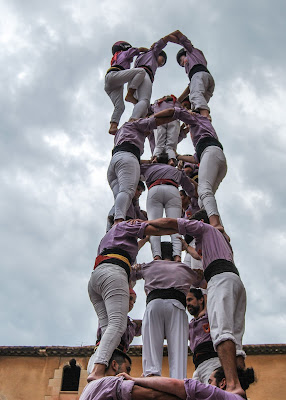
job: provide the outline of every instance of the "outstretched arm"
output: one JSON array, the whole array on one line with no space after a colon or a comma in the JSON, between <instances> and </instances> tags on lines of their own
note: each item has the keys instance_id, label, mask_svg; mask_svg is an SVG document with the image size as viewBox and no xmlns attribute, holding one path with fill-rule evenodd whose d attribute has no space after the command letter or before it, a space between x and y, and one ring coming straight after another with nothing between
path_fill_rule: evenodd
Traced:
<instances>
[{"instance_id":1,"label":"outstretched arm","mask_svg":"<svg viewBox=\"0 0 286 400\"><path fill-rule=\"evenodd\" d=\"M177 98L178 102L182 103L185 98L189 95L190 91L190 89L188 85L187 87L183 92L178 98L178 100Z\"/></svg>"},{"instance_id":2,"label":"outstretched arm","mask_svg":"<svg viewBox=\"0 0 286 400\"><path fill-rule=\"evenodd\" d=\"M149 224L145 229L145 235L152 236L156 236L171 235L177 233L178 231L172 228L170 228L167 226L165 227L155 226L149 223L154 221L144 221L147 222Z\"/></svg>"},{"instance_id":3,"label":"outstretched arm","mask_svg":"<svg viewBox=\"0 0 286 400\"><path fill-rule=\"evenodd\" d=\"M156 125L159 126L172 121L176 119L175 117L174 119L174 109L172 108L168 109L166 109L154 114L154 117L156 121Z\"/></svg>"},{"instance_id":4,"label":"outstretched arm","mask_svg":"<svg viewBox=\"0 0 286 400\"><path fill-rule=\"evenodd\" d=\"M166 394L177 396L176 398L184 400L187 398L184 385L184 382L185 381L171 378L158 377L136 378L131 377L125 373L123 373L118 376L123 376L127 379L132 380L136 383L134 387L137 385L146 388L152 389L160 392L164 392L165 397L162 397L162 399L169 399ZM170 397L171 400L174 397Z\"/></svg>"},{"instance_id":5,"label":"outstretched arm","mask_svg":"<svg viewBox=\"0 0 286 400\"><path fill-rule=\"evenodd\" d=\"M153 227L161 230L165 230L172 231L172 233L177 233L178 231L178 226L177 219L169 218L158 218L160 219L150 220L152 221L147 221L149 225Z\"/></svg>"},{"instance_id":6,"label":"outstretched arm","mask_svg":"<svg viewBox=\"0 0 286 400\"><path fill-rule=\"evenodd\" d=\"M195 158L194 156L186 155L177 155L177 160L181 160L187 162L195 164L199 163L198 162Z\"/></svg>"},{"instance_id":7,"label":"outstretched arm","mask_svg":"<svg viewBox=\"0 0 286 400\"><path fill-rule=\"evenodd\" d=\"M180 398L174 395L168 394L155 390L148 388L142 387L135 384L132 391L132 397L131 395L132 400L177 400Z\"/></svg>"}]
</instances>

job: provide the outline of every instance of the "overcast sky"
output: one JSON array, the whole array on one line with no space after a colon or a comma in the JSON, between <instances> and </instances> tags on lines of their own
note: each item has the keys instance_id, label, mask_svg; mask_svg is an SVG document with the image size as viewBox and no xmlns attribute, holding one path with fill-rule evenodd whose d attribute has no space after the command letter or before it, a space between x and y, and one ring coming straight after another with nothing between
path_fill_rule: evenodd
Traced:
<instances>
[{"instance_id":1,"label":"overcast sky","mask_svg":"<svg viewBox=\"0 0 286 400\"><path fill-rule=\"evenodd\" d=\"M195 46L203 50L216 83L214 95L210 102L213 124L223 145L228 163L228 173L217 193L217 199L226 230L231 237L236 263L247 291L248 303L244 344L285 343L286 317L285 249L286 245L285 220L286 129L285 114L286 81L285 74L285 2L278 0L273 3L266 0L239 1L156 1L121 0L117 2L93 0L46 1L36 0L0 0L0 47L1 75L0 96L1 130L0 165L1 194L0 198L1 310L0 345L94 345L97 319L87 293L87 286L99 242L105 232L106 216L113 203L113 196L105 178L114 140L108 133L112 104L104 90L104 76L110 62L112 44L119 40L129 41L133 46L148 46L177 28L190 38ZM171 43L165 49L168 55L167 64L156 72L152 100L169 93L179 95L187 85L188 79L183 69L178 66L175 56L180 47ZM138 293L138 299L131 316L138 318L144 316L145 296L141 282L134 288ZM193 146L188 137L179 147L180 153L193 153ZM148 244L138 257L139 262L151 261L151 252ZM132 106L128 104L120 122L125 122L131 114ZM146 195L141 198L141 208L145 209ZM145 157L151 155L146 141Z\"/></svg>"}]
</instances>

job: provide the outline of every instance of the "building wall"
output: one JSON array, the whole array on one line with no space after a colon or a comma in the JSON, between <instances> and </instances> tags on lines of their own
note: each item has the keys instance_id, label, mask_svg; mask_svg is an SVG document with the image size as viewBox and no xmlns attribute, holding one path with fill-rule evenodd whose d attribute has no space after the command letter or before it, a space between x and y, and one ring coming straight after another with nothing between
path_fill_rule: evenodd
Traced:
<instances>
[{"instance_id":1,"label":"building wall","mask_svg":"<svg viewBox=\"0 0 286 400\"><path fill-rule=\"evenodd\" d=\"M78 400L81 393L86 383L87 374L86 370L89 356L81 357L73 354L64 356L0 356L0 400ZM252 366L255 370L258 380L248 391L248 400L282 400L285 395L286 358L286 354L277 354L261 355L249 355L247 358L247 366ZM79 392L60 392L63 369L64 366L69 364L70 358L75 358L78 364L81 368L81 374ZM141 360L141 356L132 356L132 376L140 376L142 372ZM164 376L168 376L168 359L164 356L162 374ZM194 369L191 356L188 359L188 377L191 377Z\"/></svg>"}]
</instances>

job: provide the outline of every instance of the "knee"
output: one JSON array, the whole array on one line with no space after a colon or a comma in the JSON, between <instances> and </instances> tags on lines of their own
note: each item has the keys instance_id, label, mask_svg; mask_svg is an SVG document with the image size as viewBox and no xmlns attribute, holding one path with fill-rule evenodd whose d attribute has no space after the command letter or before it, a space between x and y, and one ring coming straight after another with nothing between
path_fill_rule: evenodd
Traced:
<instances>
[{"instance_id":1,"label":"knee","mask_svg":"<svg viewBox=\"0 0 286 400\"><path fill-rule=\"evenodd\" d=\"M208 197L213 197L214 195L214 194L211 187L208 185L203 185L205 186L199 185L198 188L198 195L200 200L202 200Z\"/></svg>"}]
</instances>

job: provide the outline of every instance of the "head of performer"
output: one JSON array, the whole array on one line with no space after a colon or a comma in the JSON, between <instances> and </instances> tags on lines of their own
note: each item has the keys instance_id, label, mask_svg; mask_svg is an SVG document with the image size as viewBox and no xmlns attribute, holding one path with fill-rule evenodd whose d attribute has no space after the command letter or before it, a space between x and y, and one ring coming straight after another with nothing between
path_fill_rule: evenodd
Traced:
<instances>
[{"instance_id":1,"label":"head of performer","mask_svg":"<svg viewBox=\"0 0 286 400\"><path fill-rule=\"evenodd\" d=\"M183 169L185 173L188 177L192 177L192 175L194 168L194 164L186 163L184 165L184 169Z\"/></svg>"},{"instance_id":2,"label":"head of performer","mask_svg":"<svg viewBox=\"0 0 286 400\"><path fill-rule=\"evenodd\" d=\"M129 288L129 313L132 310L136 301L137 296L135 291L131 288Z\"/></svg>"},{"instance_id":3,"label":"head of performer","mask_svg":"<svg viewBox=\"0 0 286 400\"><path fill-rule=\"evenodd\" d=\"M191 103L188 95L181 103L182 106L188 110L192 109L191 108Z\"/></svg>"},{"instance_id":4,"label":"head of performer","mask_svg":"<svg viewBox=\"0 0 286 400\"><path fill-rule=\"evenodd\" d=\"M180 195L182 202L182 209L185 210L187 209L190 203L190 199L189 197L183 189L180 190Z\"/></svg>"},{"instance_id":5,"label":"head of performer","mask_svg":"<svg viewBox=\"0 0 286 400\"><path fill-rule=\"evenodd\" d=\"M249 388L250 384L254 383L256 380L255 374L253 368L241 369L243 368L238 367L237 370L238 376L242 389L245 391ZM223 368L219 367L212 372L208 381L209 384L217 387L223 390L226 390L226 380Z\"/></svg>"},{"instance_id":6,"label":"head of performer","mask_svg":"<svg viewBox=\"0 0 286 400\"><path fill-rule=\"evenodd\" d=\"M108 376L114 376L120 373L124 372L128 374L130 374L131 370L131 366L132 362L130 358L127 354L123 352L118 349L115 349L109 361L109 365L106 369L105 375Z\"/></svg>"},{"instance_id":7,"label":"head of performer","mask_svg":"<svg viewBox=\"0 0 286 400\"><path fill-rule=\"evenodd\" d=\"M205 210L202 209L198 211L194 214L188 219L202 221L205 223L210 224L209 219Z\"/></svg>"},{"instance_id":8,"label":"head of performer","mask_svg":"<svg viewBox=\"0 0 286 400\"><path fill-rule=\"evenodd\" d=\"M161 163L170 165L175 167L178 161L172 158L169 159L168 154L164 151L163 151L156 157L157 163Z\"/></svg>"},{"instance_id":9,"label":"head of performer","mask_svg":"<svg viewBox=\"0 0 286 400\"><path fill-rule=\"evenodd\" d=\"M144 182L143 182L140 180L139 180L135 194L133 198L133 199L138 200L141 195L145 190L146 189L145 186Z\"/></svg>"},{"instance_id":10,"label":"head of performer","mask_svg":"<svg viewBox=\"0 0 286 400\"><path fill-rule=\"evenodd\" d=\"M181 48L177 54L176 58L178 63L181 67L184 67L187 61L186 50L183 48Z\"/></svg>"},{"instance_id":11,"label":"head of performer","mask_svg":"<svg viewBox=\"0 0 286 400\"><path fill-rule=\"evenodd\" d=\"M112 53L113 55L118 52L123 51L125 51L132 47L128 42L123 41L119 41L115 43L114 44L112 47Z\"/></svg>"},{"instance_id":12,"label":"head of performer","mask_svg":"<svg viewBox=\"0 0 286 400\"><path fill-rule=\"evenodd\" d=\"M193 288L192 287L186 297L186 301L187 307L188 312L196 318L198 317L199 313L203 310L205 306L205 302L203 293L202 293L201 289Z\"/></svg>"},{"instance_id":13,"label":"head of performer","mask_svg":"<svg viewBox=\"0 0 286 400\"><path fill-rule=\"evenodd\" d=\"M174 261L173 254L173 247L171 242L161 242L161 259L163 260L170 261Z\"/></svg>"},{"instance_id":14,"label":"head of performer","mask_svg":"<svg viewBox=\"0 0 286 400\"><path fill-rule=\"evenodd\" d=\"M167 54L162 50L159 54L157 58L158 67L162 67L166 64L167 60Z\"/></svg>"}]
</instances>

